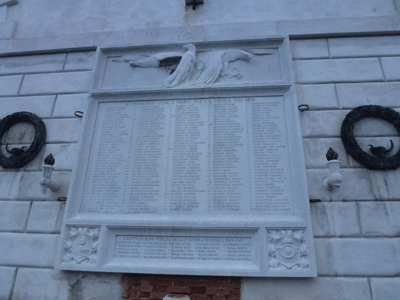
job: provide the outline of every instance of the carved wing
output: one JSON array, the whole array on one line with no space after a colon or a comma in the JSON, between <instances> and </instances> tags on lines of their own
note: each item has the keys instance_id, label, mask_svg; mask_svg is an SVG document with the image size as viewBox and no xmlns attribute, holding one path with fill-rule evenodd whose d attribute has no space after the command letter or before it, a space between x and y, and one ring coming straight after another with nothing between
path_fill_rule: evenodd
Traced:
<instances>
[{"instance_id":1,"label":"carved wing","mask_svg":"<svg viewBox=\"0 0 400 300\"><path fill-rule=\"evenodd\" d=\"M176 52L168 52L164 53L160 53L151 55L128 55L120 57L115 58L111 61L116 62L122 62L129 63L133 67L147 68L166 67L176 64L179 64L180 60L184 53Z\"/></svg>"},{"instance_id":2,"label":"carved wing","mask_svg":"<svg viewBox=\"0 0 400 300\"><path fill-rule=\"evenodd\" d=\"M173 87L178 85L184 82L188 75L195 62L195 47L193 46L194 49L189 49L182 57L177 68L176 68L175 72L170 75L166 80L167 86L169 87Z\"/></svg>"},{"instance_id":3,"label":"carved wing","mask_svg":"<svg viewBox=\"0 0 400 300\"><path fill-rule=\"evenodd\" d=\"M221 71L223 67L222 57L225 51L212 51L204 54L204 58L198 63L198 67L200 72L194 83L195 84L210 84L215 82L219 76Z\"/></svg>"}]
</instances>

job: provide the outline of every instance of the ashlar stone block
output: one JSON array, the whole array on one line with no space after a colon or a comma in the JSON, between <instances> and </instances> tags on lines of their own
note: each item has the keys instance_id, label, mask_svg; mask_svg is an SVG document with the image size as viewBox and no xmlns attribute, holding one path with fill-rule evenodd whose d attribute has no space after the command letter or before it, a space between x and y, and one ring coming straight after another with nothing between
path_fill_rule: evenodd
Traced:
<instances>
[{"instance_id":1,"label":"ashlar stone block","mask_svg":"<svg viewBox=\"0 0 400 300\"><path fill-rule=\"evenodd\" d=\"M296 83L321 83L344 82L352 82L359 81L357 82L374 81L384 81L384 77L380 65L378 58L362 58L358 59L343 59L321 60L308 60L294 61Z\"/></svg>"},{"instance_id":2,"label":"ashlar stone block","mask_svg":"<svg viewBox=\"0 0 400 300\"><path fill-rule=\"evenodd\" d=\"M329 49L330 47L330 53L333 58L342 57L382 56L389 55L398 55L400 52L400 36L378 36L376 37L363 37L341 38L332 38L328 39Z\"/></svg>"},{"instance_id":3,"label":"ashlar stone block","mask_svg":"<svg viewBox=\"0 0 400 300\"><path fill-rule=\"evenodd\" d=\"M310 106L310 110L323 109L335 109L339 108L339 107L336 95L335 86L332 84L317 84L315 85L296 85L296 88L298 100L298 104L306 104Z\"/></svg>"},{"instance_id":4,"label":"ashlar stone block","mask_svg":"<svg viewBox=\"0 0 400 300\"><path fill-rule=\"evenodd\" d=\"M49 54L45 55L23 56L8 57L0 58L0 74L12 74L31 73L48 72L61 71L63 67L66 58L66 54Z\"/></svg>"},{"instance_id":5,"label":"ashlar stone block","mask_svg":"<svg viewBox=\"0 0 400 300\"><path fill-rule=\"evenodd\" d=\"M28 224L27 227L27 232L46 233L58 233L60 232L63 215L65 206L65 202L43 202L33 202Z\"/></svg>"},{"instance_id":6,"label":"ashlar stone block","mask_svg":"<svg viewBox=\"0 0 400 300\"><path fill-rule=\"evenodd\" d=\"M0 231L17 232L24 232L31 205L31 201L0 201Z\"/></svg>"},{"instance_id":7,"label":"ashlar stone block","mask_svg":"<svg viewBox=\"0 0 400 300\"><path fill-rule=\"evenodd\" d=\"M41 299L69 299L69 287L67 277L69 275L64 272L51 269L23 268L19 268L15 284L12 300Z\"/></svg>"},{"instance_id":8,"label":"ashlar stone block","mask_svg":"<svg viewBox=\"0 0 400 300\"><path fill-rule=\"evenodd\" d=\"M84 71L86 72L77 72L55 73L40 74L28 75L25 76L21 89L21 94L25 95L30 94L43 94L66 93L75 93L84 92L88 91L92 76L92 72Z\"/></svg>"},{"instance_id":9,"label":"ashlar stone block","mask_svg":"<svg viewBox=\"0 0 400 300\"><path fill-rule=\"evenodd\" d=\"M400 271L400 246L399 239L385 239L379 238L375 239L333 238L316 238L314 241L316 249L318 272L319 275L332 276L397 276Z\"/></svg>"},{"instance_id":10,"label":"ashlar stone block","mask_svg":"<svg viewBox=\"0 0 400 300\"><path fill-rule=\"evenodd\" d=\"M9 266L22 266L50 268L54 266L55 253L55 249L58 237L58 235L50 234L34 234L12 233L0 233L0 253L3 253L0 257L0 265Z\"/></svg>"},{"instance_id":11,"label":"ashlar stone block","mask_svg":"<svg viewBox=\"0 0 400 300\"><path fill-rule=\"evenodd\" d=\"M4 98L0 98L0 104L1 108L0 115L0 119L1 119L15 112L23 111L27 111L35 114L41 118L50 118L51 116L55 100L55 96L31 96L33 97Z\"/></svg>"},{"instance_id":12,"label":"ashlar stone block","mask_svg":"<svg viewBox=\"0 0 400 300\"><path fill-rule=\"evenodd\" d=\"M396 237L400 236L400 201L395 201L393 202L368 202L358 203L360 214L360 219L362 231L364 236L383 236Z\"/></svg>"},{"instance_id":13,"label":"ashlar stone block","mask_svg":"<svg viewBox=\"0 0 400 300\"><path fill-rule=\"evenodd\" d=\"M400 93L400 82L386 82L384 83L360 83L338 84L336 85L339 103L341 108L345 108L350 109L363 105L378 105L392 107L400 107L400 102L398 96Z\"/></svg>"},{"instance_id":14,"label":"ashlar stone block","mask_svg":"<svg viewBox=\"0 0 400 300\"><path fill-rule=\"evenodd\" d=\"M15 278L16 268L12 267L0 267L0 299L9 299L11 293Z\"/></svg>"},{"instance_id":15,"label":"ashlar stone block","mask_svg":"<svg viewBox=\"0 0 400 300\"><path fill-rule=\"evenodd\" d=\"M48 143L66 143L77 142L81 131L82 118L75 118L73 119L47 119L43 120L45 124L47 132L47 136L46 141Z\"/></svg>"},{"instance_id":16,"label":"ashlar stone block","mask_svg":"<svg viewBox=\"0 0 400 300\"><path fill-rule=\"evenodd\" d=\"M278 278L270 279L242 278L241 299L264 300L290 299L303 300L317 299L332 300L371 300L369 288L368 279L364 278L338 278L320 277L312 279L282 279Z\"/></svg>"},{"instance_id":17,"label":"ashlar stone block","mask_svg":"<svg viewBox=\"0 0 400 300\"><path fill-rule=\"evenodd\" d=\"M327 202L311 203L311 214L314 236L318 236L351 237L360 236L360 230L358 222L357 210L356 203L352 202L347 203L339 202L325 203Z\"/></svg>"},{"instance_id":18,"label":"ashlar stone block","mask_svg":"<svg viewBox=\"0 0 400 300\"><path fill-rule=\"evenodd\" d=\"M390 81L391 80L400 80L400 57L382 57L381 60L384 73L386 80Z\"/></svg>"},{"instance_id":19,"label":"ashlar stone block","mask_svg":"<svg viewBox=\"0 0 400 300\"><path fill-rule=\"evenodd\" d=\"M329 175L328 169L307 169L308 187L310 199L319 199L323 201L344 201L348 200L352 201L357 200L396 200L400 198L400 190L397 188L400 169L389 171L373 171L362 168L358 169L341 169L340 173L341 173L344 179L341 188L328 192L322 184L322 180Z\"/></svg>"},{"instance_id":20,"label":"ashlar stone block","mask_svg":"<svg viewBox=\"0 0 400 300\"><path fill-rule=\"evenodd\" d=\"M95 56L96 52L95 51L91 51L89 52L79 52L69 53L67 59L64 69L65 70L91 70L93 66Z\"/></svg>"},{"instance_id":21,"label":"ashlar stone block","mask_svg":"<svg viewBox=\"0 0 400 300\"><path fill-rule=\"evenodd\" d=\"M66 171L62 172L53 171L52 179L59 181L60 187L58 191L53 193L48 191L46 195L42 195L39 182L42 177L42 172L17 172L13 171L5 172L0 172L0 200L56 200L60 197L66 197L68 189L69 181L71 172Z\"/></svg>"},{"instance_id":22,"label":"ashlar stone block","mask_svg":"<svg viewBox=\"0 0 400 300\"><path fill-rule=\"evenodd\" d=\"M291 46L292 56L293 59L298 59L321 58L329 58L329 53L327 41L326 39L310 39L306 40L293 40L290 42Z\"/></svg>"},{"instance_id":23,"label":"ashlar stone block","mask_svg":"<svg viewBox=\"0 0 400 300\"><path fill-rule=\"evenodd\" d=\"M67 95L61 95L57 96L57 98L53 113L53 118L57 118L74 117L75 119L75 111L80 111L85 112L87 104L88 96L87 94L69 94Z\"/></svg>"},{"instance_id":24,"label":"ashlar stone block","mask_svg":"<svg viewBox=\"0 0 400 300\"><path fill-rule=\"evenodd\" d=\"M331 111L306 111L300 114L300 118L302 133L303 137L340 137L340 132L342 123L347 113L351 111L339 110L333 110Z\"/></svg>"},{"instance_id":25,"label":"ashlar stone block","mask_svg":"<svg viewBox=\"0 0 400 300\"><path fill-rule=\"evenodd\" d=\"M373 300L381 300L396 299L399 297L400 293L400 278L371 278L370 281L372 293Z\"/></svg>"},{"instance_id":26,"label":"ashlar stone block","mask_svg":"<svg viewBox=\"0 0 400 300\"><path fill-rule=\"evenodd\" d=\"M17 95L21 84L22 77L21 75L18 75L14 76L0 76L0 96L12 96Z\"/></svg>"}]
</instances>

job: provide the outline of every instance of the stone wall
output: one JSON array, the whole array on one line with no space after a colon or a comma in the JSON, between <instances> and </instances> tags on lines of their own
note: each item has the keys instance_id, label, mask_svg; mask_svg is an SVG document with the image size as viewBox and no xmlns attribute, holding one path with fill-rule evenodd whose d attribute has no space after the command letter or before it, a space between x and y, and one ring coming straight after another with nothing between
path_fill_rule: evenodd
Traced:
<instances>
[{"instance_id":1,"label":"stone wall","mask_svg":"<svg viewBox=\"0 0 400 300\"><path fill-rule=\"evenodd\" d=\"M380 104L400 111L400 36L314 39L300 39L291 41L299 104L304 103L310 106L309 111L299 112L303 136L310 198L315 201L311 205L319 277L314 279L242 279L242 299L343 299L378 300L397 299L400 292L400 198L399 180L400 171L370 171L361 166L346 154L340 139L340 126L345 116L352 108L367 104ZM56 199L67 196L68 181L74 163L81 122L73 113L84 110L92 74L94 51L53 53L44 51L40 54L0 57L0 118L17 111L30 111L42 117L47 129L47 143L41 154L21 170L0 169L0 299L82 299L112 300L122 298L121 274L109 274L57 271L53 269L64 204ZM368 144L389 146L390 138L395 144L394 152L399 149L400 140L394 128L380 120L364 120L357 123L355 130L359 143L364 147ZM342 166L343 183L341 188L332 192L326 191L320 182L327 176L325 153L332 146L339 154ZM39 184L43 157L52 152L56 159L54 177L63 183L58 193L41 194ZM12 146L28 145L33 138L33 130L27 125L21 124L4 139Z\"/></svg>"}]
</instances>

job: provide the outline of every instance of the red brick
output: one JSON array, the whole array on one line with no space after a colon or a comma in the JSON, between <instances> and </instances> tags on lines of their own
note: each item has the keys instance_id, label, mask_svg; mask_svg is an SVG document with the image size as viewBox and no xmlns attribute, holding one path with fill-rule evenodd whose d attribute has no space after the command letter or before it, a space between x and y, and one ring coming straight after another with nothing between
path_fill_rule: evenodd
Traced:
<instances>
[{"instance_id":1,"label":"red brick","mask_svg":"<svg viewBox=\"0 0 400 300\"><path fill-rule=\"evenodd\" d=\"M143 298L148 299L150 296L150 292L140 292L142 291L138 292L137 297L139 298Z\"/></svg>"},{"instance_id":2,"label":"red brick","mask_svg":"<svg viewBox=\"0 0 400 300\"><path fill-rule=\"evenodd\" d=\"M150 284L152 284L156 286L172 286L172 279L164 278L153 278L149 280Z\"/></svg>"},{"instance_id":3,"label":"red brick","mask_svg":"<svg viewBox=\"0 0 400 300\"><path fill-rule=\"evenodd\" d=\"M150 296L149 299L154 300L159 299L163 299L167 294L168 293L160 292L153 292L149 294L151 295Z\"/></svg>"},{"instance_id":4,"label":"red brick","mask_svg":"<svg viewBox=\"0 0 400 300\"><path fill-rule=\"evenodd\" d=\"M150 285L150 278L148 277L144 277L143 279L142 277L140 281L141 285Z\"/></svg>"},{"instance_id":5,"label":"red brick","mask_svg":"<svg viewBox=\"0 0 400 300\"><path fill-rule=\"evenodd\" d=\"M129 298L130 296L130 291L129 286L123 286L123 290L122 297L125 298Z\"/></svg>"},{"instance_id":6,"label":"red brick","mask_svg":"<svg viewBox=\"0 0 400 300\"><path fill-rule=\"evenodd\" d=\"M207 288L206 289L206 294L215 295L229 295L230 293L230 289L225 288L209 287Z\"/></svg>"},{"instance_id":7,"label":"red brick","mask_svg":"<svg viewBox=\"0 0 400 300\"><path fill-rule=\"evenodd\" d=\"M231 289L231 295L240 295L240 288L233 288L235 289Z\"/></svg>"},{"instance_id":8,"label":"red brick","mask_svg":"<svg viewBox=\"0 0 400 300\"><path fill-rule=\"evenodd\" d=\"M189 299L194 300L212 300L212 296L210 295L205 295L193 294L188 296L191 298Z\"/></svg>"},{"instance_id":9,"label":"red brick","mask_svg":"<svg viewBox=\"0 0 400 300\"><path fill-rule=\"evenodd\" d=\"M189 294L191 291L190 287L184 286L175 286L173 287L168 287L167 290L168 293L180 293Z\"/></svg>"},{"instance_id":10,"label":"red brick","mask_svg":"<svg viewBox=\"0 0 400 300\"><path fill-rule=\"evenodd\" d=\"M228 295L227 297L226 295L226 300L241 300L240 297L240 295Z\"/></svg>"},{"instance_id":11,"label":"red brick","mask_svg":"<svg viewBox=\"0 0 400 300\"><path fill-rule=\"evenodd\" d=\"M152 292L154 289L155 288L151 285L144 285L140 286L140 291L147 292Z\"/></svg>"},{"instance_id":12,"label":"red brick","mask_svg":"<svg viewBox=\"0 0 400 300\"><path fill-rule=\"evenodd\" d=\"M206 288L204 287L191 287L191 294L205 294Z\"/></svg>"},{"instance_id":13,"label":"red brick","mask_svg":"<svg viewBox=\"0 0 400 300\"><path fill-rule=\"evenodd\" d=\"M223 286L226 287L231 287L240 288L241 286L241 281L239 280L235 281L231 280L232 281L224 281Z\"/></svg>"},{"instance_id":14,"label":"red brick","mask_svg":"<svg viewBox=\"0 0 400 300\"><path fill-rule=\"evenodd\" d=\"M213 296L212 300L226 300L225 296L223 295L213 295Z\"/></svg>"},{"instance_id":15,"label":"red brick","mask_svg":"<svg viewBox=\"0 0 400 300\"><path fill-rule=\"evenodd\" d=\"M211 282L210 280L192 279L187 281L187 285L194 287L206 287L211 286Z\"/></svg>"},{"instance_id":16,"label":"red brick","mask_svg":"<svg viewBox=\"0 0 400 300\"><path fill-rule=\"evenodd\" d=\"M167 286L156 286L155 288L155 292L158 292L167 293Z\"/></svg>"}]
</instances>

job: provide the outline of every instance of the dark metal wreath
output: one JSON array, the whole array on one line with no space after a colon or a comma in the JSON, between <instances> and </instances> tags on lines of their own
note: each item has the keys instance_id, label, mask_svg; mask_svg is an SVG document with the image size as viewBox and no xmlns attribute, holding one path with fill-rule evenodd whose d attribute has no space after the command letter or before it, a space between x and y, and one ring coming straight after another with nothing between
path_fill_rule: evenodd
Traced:
<instances>
[{"instance_id":1,"label":"dark metal wreath","mask_svg":"<svg viewBox=\"0 0 400 300\"><path fill-rule=\"evenodd\" d=\"M4 168L21 168L37 156L44 145L46 140L46 128L42 120L36 115L32 113L28 112L17 112L7 116L0 121L0 142L7 131L14 125L18 123L23 122L29 123L33 125L35 129L35 136L34 140L27 150L25 152L25 147L8 149L8 143L6 146L6 151L12 155L10 157L6 157L0 150L0 165Z\"/></svg>"},{"instance_id":2,"label":"dark metal wreath","mask_svg":"<svg viewBox=\"0 0 400 300\"><path fill-rule=\"evenodd\" d=\"M371 117L382 119L387 121L394 125L400 136L400 114L392 109L376 105L368 105L366 106L361 106L354 109L346 115L346 117L342 124L341 131L341 138L346 150L354 159L367 168L371 170L394 170L400 166L400 150L395 154L389 157L385 156L383 150L381 155L372 156L362 150L355 139L353 131L355 123L362 119L362 118ZM381 148L385 151L384 147L372 147L376 149Z\"/></svg>"}]
</instances>

